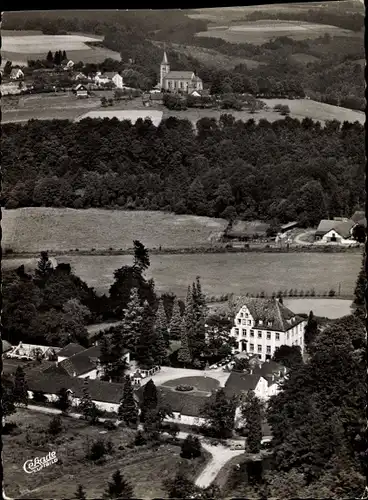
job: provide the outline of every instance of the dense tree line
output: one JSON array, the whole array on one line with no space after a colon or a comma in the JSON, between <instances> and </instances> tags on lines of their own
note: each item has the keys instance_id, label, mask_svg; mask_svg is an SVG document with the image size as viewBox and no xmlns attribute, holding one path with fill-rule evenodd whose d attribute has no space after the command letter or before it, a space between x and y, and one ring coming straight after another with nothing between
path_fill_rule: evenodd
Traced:
<instances>
[{"instance_id":1,"label":"dense tree line","mask_svg":"<svg viewBox=\"0 0 368 500\"><path fill-rule=\"evenodd\" d=\"M165 120L156 128L149 119L137 121L134 126L128 121L86 119L76 124L65 121L30 121L26 125L6 124L2 128L3 182L2 204L9 208L32 206L47 206L80 208L97 207L119 207L127 209L169 210L175 212L228 218L259 219L278 219L282 222L298 219L303 226L317 225L321 218L350 215L358 207L364 205L364 127L357 123L327 122L325 127L306 118L302 122L288 117L272 123L262 119L257 125L253 120L243 122L230 115L222 115L218 123L215 119L203 118L198 121L196 132L189 121L170 118Z\"/></svg>"}]
</instances>

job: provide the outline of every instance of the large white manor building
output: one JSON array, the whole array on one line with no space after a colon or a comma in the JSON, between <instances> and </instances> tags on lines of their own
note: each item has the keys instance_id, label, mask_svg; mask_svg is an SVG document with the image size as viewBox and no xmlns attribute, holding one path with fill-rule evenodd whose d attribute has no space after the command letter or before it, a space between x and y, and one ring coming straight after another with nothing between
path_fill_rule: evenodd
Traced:
<instances>
[{"instance_id":1,"label":"large white manor building","mask_svg":"<svg viewBox=\"0 0 368 500\"><path fill-rule=\"evenodd\" d=\"M245 351L250 354L256 354L263 361L269 360L273 355L276 348L285 345L291 346L296 345L300 346L302 353L304 352L304 332L307 321L296 315L282 304L276 299L264 299L242 297L237 300L235 319L230 335L235 338L238 344L238 351L242 352Z\"/></svg>"},{"instance_id":2,"label":"large white manor building","mask_svg":"<svg viewBox=\"0 0 368 500\"><path fill-rule=\"evenodd\" d=\"M163 59L160 65L160 80L159 85L161 89L167 90L173 92L180 92L190 93L196 90L203 90L203 83L201 79L195 75L195 73L191 71L170 71L170 67L166 53L166 51L164 51Z\"/></svg>"}]
</instances>

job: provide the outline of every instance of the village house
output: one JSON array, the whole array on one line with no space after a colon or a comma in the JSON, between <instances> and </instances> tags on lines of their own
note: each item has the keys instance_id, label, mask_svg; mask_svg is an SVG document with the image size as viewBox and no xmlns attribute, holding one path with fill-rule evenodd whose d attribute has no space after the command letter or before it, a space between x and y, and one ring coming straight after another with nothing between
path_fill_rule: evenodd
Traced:
<instances>
[{"instance_id":1,"label":"village house","mask_svg":"<svg viewBox=\"0 0 368 500\"><path fill-rule=\"evenodd\" d=\"M85 73L79 72L77 73L73 76L73 77L75 81L86 80L89 78L84 74Z\"/></svg>"},{"instance_id":2,"label":"village house","mask_svg":"<svg viewBox=\"0 0 368 500\"><path fill-rule=\"evenodd\" d=\"M94 78L94 81L98 86L102 86L108 84L112 84L117 87L117 83L122 86L117 88L123 88L123 81L122 76L115 72L106 72L102 73L100 70L99 72L97 72Z\"/></svg>"},{"instance_id":3,"label":"village house","mask_svg":"<svg viewBox=\"0 0 368 500\"><path fill-rule=\"evenodd\" d=\"M75 94L77 98L88 98L89 94L88 95L88 90L86 86L82 84L78 84L74 89Z\"/></svg>"},{"instance_id":4,"label":"village house","mask_svg":"<svg viewBox=\"0 0 368 500\"><path fill-rule=\"evenodd\" d=\"M13 68L11 71L10 75L10 79L13 80L20 80L24 78L24 74L22 70L19 68Z\"/></svg>"},{"instance_id":5,"label":"village house","mask_svg":"<svg viewBox=\"0 0 368 500\"><path fill-rule=\"evenodd\" d=\"M350 245L355 242L352 239L352 230L356 223L350 219L344 218L336 218L332 220L321 220L317 229L315 233L315 242L323 244L331 244Z\"/></svg>"},{"instance_id":6,"label":"village house","mask_svg":"<svg viewBox=\"0 0 368 500\"><path fill-rule=\"evenodd\" d=\"M189 93L193 92L195 90L199 91L203 89L203 83L201 79L192 71L170 71L170 66L167 55L165 50L163 57L160 67L160 81L159 83L160 89L163 89L167 91Z\"/></svg>"},{"instance_id":7,"label":"village house","mask_svg":"<svg viewBox=\"0 0 368 500\"><path fill-rule=\"evenodd\" d=\"M122 89L123 87L123 77L119 74L121 73L115 73L113 77L112 76L112 81L115 85L118 88Z\"/></svg>"},{"instance_id":8,"label":"village house","mask_svg":"<svg viewBox=\"0 0 368 500\"><path fill-rule=\"evenodd\" d=\"M71 60L64 60L63 62L62 60L62 65L64 70L69 70L73 69L74 65L74 62Z\"/></svg>"},{"instance_id":9,"label":"village house","mask_svg":"<svg viewBox=\"0 0 368 500\"><path fill-rule=\"evenodd\" d=\"M230 334L238 342L238 352L246 351L246 353L255 354L263 361L270 360L274 353L276 348L282 345L299 345L303 354L304 348L304 331L306 324L306 320L296 315L282 304L276 299L270 299L241 297L237 299L235 307L235 316L234 325L231 330Z\"/></svg>"},{"instance_id":10,"label":"village house","mask_svg":"<svg viewBox=\"0 0 368 500\"><path fill-rule=\"evenodd\" d=\"M75 343L70 343L57 353L58 358L56 363L54 365L47 368L44 373L49 374L57 373L73 377L95 379L99 379L103 374L103 370L100 364L99 359L101 355L101 351L99 346L95 345L87 349ZM128 365L130 361L130 351L124 350L122 359L124 359Z\"/></svg>"}]
</instances>

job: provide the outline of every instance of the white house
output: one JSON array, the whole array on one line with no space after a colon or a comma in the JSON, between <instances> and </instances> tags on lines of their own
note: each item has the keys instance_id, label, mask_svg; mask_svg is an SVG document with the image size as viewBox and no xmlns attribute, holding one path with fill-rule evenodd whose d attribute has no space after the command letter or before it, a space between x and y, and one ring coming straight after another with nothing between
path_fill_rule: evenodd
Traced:
<instances>
[{"instance_id":1,"label":"white house","mask_svg":"<svg viewBox=\"0 0 368 500\"><path fill-rule=\"evenodd\" d=\"M332 220L321 220L319 225L315 233L315 242L322 244L331 244L350 245L355 242L352 238L352 230L356 223L353 220L340 218L341 219L336 219Z\"/></svg>"},{"instance_id":2,"label":"white house","mask_svg":"<svg viewBox=\"0 0 368 500\"><path fill-rule=\"evenodd\" d=\"M303 354L304 348L304 331L307 321L296 315L282 304L276 299L268 299L241 297L237 299L235 307L235 314L234 325L231 330L230 335L235 338L238 344L238 351L245 351L251 354L256 354L263 361L270 360L273 355L276 348L282 345L299 345Z\"/></svg>"},{"instance_id":3,"label":"white house","mask_svg":"<svg viewBox=\"0 0 368 500\"><path fill-rule=\"evenodd\" d=\"M123 77L118 73L116 73L112 78L112 82L114 83L116 87L122 89L123 87Z\"/></svg>"},{"instance_id":4,"label":"white house","mask_svg":"<svg viewBox=\"0 0 368 500\"><path fill-rule=\"evenodd\" d=\"M23 78L24 78L24 74L22 70L19 68L13 68L11 71L10 75L10 79L13 80L19 80Z\"/></svg>"},{"instance_id":5,"label":"white house","mask_svg":"<svg viewBox=\"0 0 368 500\"><path fill-rule=\"evenodd\" d=\"M94 78L94 82L98 85L104 85L110 83L112 83L112 78L114 77L115 73L113 72L104 72L103 75L101 71L97 72Z\"/></svg>"}]
</instances>

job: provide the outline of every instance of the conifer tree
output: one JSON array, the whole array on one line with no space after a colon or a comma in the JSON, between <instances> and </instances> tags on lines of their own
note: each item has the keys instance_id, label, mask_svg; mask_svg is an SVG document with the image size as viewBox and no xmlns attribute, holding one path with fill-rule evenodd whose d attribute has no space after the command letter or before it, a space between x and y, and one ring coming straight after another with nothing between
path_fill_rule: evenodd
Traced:
<instances>
[{"instance_id":1,"label":"conifer tree","mask_svg":"<svg viewBox=\"0 0 368 500\"><path fill-rule=\"evenodd\" d=\"M354 293L354 297L353 306L355 310L354 313L356 315L364 318L366 313L366 305L365 300L366 302L367 286L367 279L365 267L365 257L363 256L362 264L361 269L358 276Z\"/></svg>"},{"instance_id":2,"label":"conifer tree","mask_svg":"<svg viewBox=\"0 0 368 500\"><path fill-rule=\"evenodd\" d=\"M44 286L46 282L53 272L53 267L51 262L48 256L48 252L44 251L42 251L39 258L35 272L36 280L37 284L42 287Z\"/></svg>"},{"instance_id":3,"label":"conifer tree","mask_svg":"<svg viewBox=\"0 0 368 500\"><path fill-rule=\"evenodd\" d=\"M52 63L54 59L53 56L52 52L50 50L47 54L46 59L49 63Z\"/></svg>"},{"instance_id":4,"label":"conifer tree","mask_svg":"<svg viewBox=\"0 0 368 500\"><path fill-rule=\"evenodd\" d=\"M133 242L134 246L134 267L138 268L141 272L144 272L150 265L150 261L148 251L142 243L138 240L134 240Z\"/></svg>"},{"instance_id":5,"label":"conifer tree","mask_svg":"<svg viewBox=\"0 0 368 500\"><path fill-rule=\"evenodd\" d=\"M103 498L107 500L116 499L129 499L134 497L133 487L122 475L118 469L112 474L112 481L108 483L106 490L103 496Z\"/></svg>"},{"instance_id":6,"label":"conifer tree","mask_svg":"<svg viewBox=\"0 0 368 500\"><path fill-rule=\"evenodd\" d=\"M86 494L84 489L82 485L80 484L79 484L75 494L75 498L78 500L86 500Z\"/></svg>"},{"instance_id":7,"label":"conifer tree","mask_svg":"<svg viewBox=\"0 0 368 500\"><path fill-rule=\"evenodd\" d=\"M135 352L139 337L142 324L143 317L142 316L144 309L141 304L137 289L133 288L130 295L130 299L126 309L124 311L124 318L122 326L122 341L125 347L131 351Z\"/></svg>"},{"instance_id":8,"label":"conifer tree","mask_svg":"<svg viewBox=\"0 0 368 500\"><path fill-rule=\"evenodd\" d=\"M305 344L307 347L313 342L316 337L318 333L318 324L316 319L314 316L313 311L310 311L307 323L305 327L304 340Z\"/></svg>"},{"instance_id":9,"label":"conifer tree","mask_svg":"<svg viewBox=\"0 0 368 500\"><path fill-rule=\"evenodd\" d=\"M175 300L173 306L172 316L171 318L169 330L169 336L171 340L179 340L181 335L182 318L180 312L179 304L178 304L177 300Z\"/></svg>"},{"instance_id":10,"label":"conifer tree","mask_svg":"<svg viewBox=\"0 0 368 500\"><path fill-rule=\"evenodd\" d=\"M60 66L61 62L61 53L60 51L56 51L54 57L53 61L55 65Z\"/></svg>"},{"instance_id":11,"label":"conifer tree","mask_svg":"<svg viewBox=\"0 0 368 500\"><path fill-rule=\"evenodd\" d=\"M156 334L154 330L154 315L152 309L146 300L144 307L142 318L142 322L139 336L136 348L135 358L141 368L149 369L153 367L156 361L155 350L156 338Z\"/></svg>"},{"instance_id":12,"label":"conifer tree","mask_svg":"<svg viewBox=\"0 0 368 500\"><path fill-rule=\"evenodd\" d=\"M162 300L160 300L158 304L158 306L155 319L155 328L156 334L159 334L164 340L167 348L169 345L169 341L168 324L166 314Z\"/></svg>"},{"instance_id":13,"label":"conifer tree","mask_svg":"<svg viewBox=\"0 0 368 500\"><path fill-rule=\"evenodd\" d=\"M178 361L179 361L184 364L184 367L188 364L192 362L192 357L189 345L187 329L184 320L182 320L181 331L181 346L178 353Z\"/></svg>"},{"instance_id":14,"label":"conifer tree","mask_svg":"<svg viewBox=\"0 0 368 500\"><path fill-rule=\"evenodd\" d=\"M246 421L245 427L247 431L247 446L248 450L252 453L257 453L260 451L262 436L262 428L261 407L260 403L258 399L255 395L254 391L250 390L246 395L243 402L241 410L242 414Z\"/></svg>"},{"instance_id":15,"label":"conifer tree","mask_svg":"<svg viewBox=\"0 0 368 500\"><path fill-rule=\"evenodd\" d=\"M142 422L144 422L145 416L148 412L156 410L158 403L158 398L157 389L152 379L150 379L145 385L143 389L143 395L141 405L141 415L140 417Z\"/></svg>"},{"instance_id":16,"label":"conifer tree","mask_svg":"<svg viewBox=\"0 0 368 500\"><path fill-rule=\"evenodd\" d=\"M28 405L28 386L25 377L24 369L20 366L18 366L15 373L14 384L14 389L13 393L14 399L14 403L24 405Z\"/></svg>"},{"instance_id":17,"label":"conifer tree","mask_svg":"<svg viewBox=\"0 0 368 500\"><path fill-rule=\"evenodd\" d=\"M135 426L137 422L138 416L138 412L134 398L133 394L133 390L130 377L126 375L125 379L123 391L123 395L119 406L118 413L119 417L128 425Z\"/></svg>"},{"instance_id":18,"label":"conifer tree","mask_svg":"<svg viewBox=\"0 0 368 500\"><path fill-rule=\"evenodd\" d=\"M88 380L86 378L83 385L83 395L79 405L79 409L86 419L92 424L96 422L99 414L99 412L89 393L88 388Z\"/></svg>"},{"instance_id":19,"label":"conifer tree","mask_svg":"<svg viewBox=\"0 0 368 500\"><path fill-rule=\"evenodd\" d=\"M65 50L63 50L62 55L62 61L68 60L67 59L67 55Z\"/></svg>"}]
</instances>

